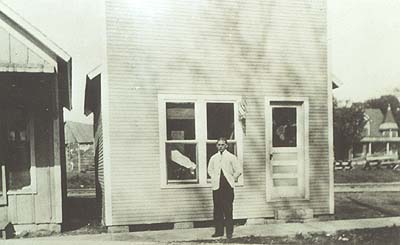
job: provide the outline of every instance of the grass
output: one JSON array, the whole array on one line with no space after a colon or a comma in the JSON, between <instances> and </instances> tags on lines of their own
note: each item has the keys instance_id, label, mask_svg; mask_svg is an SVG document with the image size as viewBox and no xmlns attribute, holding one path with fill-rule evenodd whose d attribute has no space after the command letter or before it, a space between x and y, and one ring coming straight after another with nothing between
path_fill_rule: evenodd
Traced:
<instances>
[{"instance_id":1,"label":"grass","mask_svg":"<svg viewBox=\"0 0 400 245\"><path fill-rule=\"evenodd\" d=\"M373 168L370 170L364 170L362 165L356 165L353 169L349 170L335 170L335 174L334 179L335 183L357 183L376 182L380 183L387 182L400 182L400 172L397 168L396 170L384 168L379 169Z\"/></svg>"},{"instance_id":2,"label":"grass","mask_svg":"<svg viewBox=\"0 0 400 245\"><path fill-rule=\"evenodd\" d=\"M396 245L400 244L400 228L394 226L384 228L343 231L332 234L321 233L315 234L299 234L294 237L278 237L262 236L260 237L252 236L236 238L229 240L225 239L192 241L192 243L229 243L252 244L273 244L312 245L316 244L331 245L341 244L364 245ZM400 192L367 192L363 193L335 193L335 219L352 219L400 216Z\"/></svg>"},{"instance_id":3,"label":"grass","mask_svg":"<svg viewBox=\"0 0 400 245\"><path fill-rule=\"evenodd\" d=\"M93 171L89 171L85 172L68 172L67 175L67 188L70 189L74 189L91 188L95 188L95 175Z\"/></svg>"},{"instance_id":4,"label":"grass","mask_svg":"<svg viewBox=\"0 0 400 245\"><path fill-rule=\"evenodd\" d=\"M335 219L347 219L370 218L387 217L396 216L400 216L400 192L362 192L358 193L335 193Z\"/></svg>"},{"instance_id":5,"label":"grass","mask_svg":"<svg viewBox=\"0 0 400 245\"><path fill-rule=\"evenodd\" d=\"M366 229L346 231L338 232L334 234L319 233L315 234L299 234L294 237L259 237L251 236L247 237L235 238L229 240L225 239L213 240L203 240L191 241L191 243L228 243L251 244L287 244L312 245L317 244L332 245L341 244L364 245L396 245L400 244L400 228L394 226L392 227L373 229Z\"/></svg>"}]
</instances>

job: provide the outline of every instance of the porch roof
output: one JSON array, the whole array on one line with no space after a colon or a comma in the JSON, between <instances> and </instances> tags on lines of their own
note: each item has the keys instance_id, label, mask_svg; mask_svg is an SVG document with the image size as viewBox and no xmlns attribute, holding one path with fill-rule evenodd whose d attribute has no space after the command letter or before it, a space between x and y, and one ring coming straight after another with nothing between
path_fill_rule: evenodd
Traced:
<instances>
[{"instance_id":1,"label":"porch roof","mask_svg":"<svg viewBox=\"0 0 400 245\"><path fill-rule=\"evenodd\" d=\"M32 57L36 60L44 60L43 65L39 66L27 62L26 64L19 64L10 60L1 66L0 72L27 72L50 73L57 73L57 77L60 82L59 90L62 91L60 101L63 106L69 109L72 109L71 101L72 73L72 58L63 50L27 21L0 0L0 29L8 33L10 42L12 41L21 47L27 47L28 57Z\"/></svg>"},{"instance_id":2,"label":"porch roof","mask_svg":"<svg viewBox=\"0 0 400 245\"><path fill-rule=\"evenodd\" d=\"M94 142L93 129L93 125L89 124L81 123L79 122L67 121L64 128L65 132L65 144L75 143L86 144L91 144Z\"/></svg>"},{"instance_id":3,"label":"porch roof","mask_svg":"<svg viewBox=\"0 0 400 245\"><path fill-rule=\"evenodd\" d=\"M363 143L369 143L378 142L382 143L391 142L389 143L396 142L400 142L400 137L372 137L368 136L361 139L362 144Z\"/></svg>"}]
</instances>

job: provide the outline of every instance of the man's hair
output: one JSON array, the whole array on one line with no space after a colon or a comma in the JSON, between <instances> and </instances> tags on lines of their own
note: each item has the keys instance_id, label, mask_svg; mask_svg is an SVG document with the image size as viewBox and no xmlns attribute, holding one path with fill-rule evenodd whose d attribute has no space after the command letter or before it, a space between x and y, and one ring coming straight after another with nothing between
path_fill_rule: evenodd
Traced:
<instances>
[{"instance_id":1,"label":"man's hair","mask_svg":"<svg viewBox=\"0 0 400 245\"><path fill-rule=\"evenodd\" d=\"M226 138L224 137L219 137L216 143L218 143L220 141L224 141L226 145L227 143L228 145L228 142Z\"/></svg>"}]
</instances>

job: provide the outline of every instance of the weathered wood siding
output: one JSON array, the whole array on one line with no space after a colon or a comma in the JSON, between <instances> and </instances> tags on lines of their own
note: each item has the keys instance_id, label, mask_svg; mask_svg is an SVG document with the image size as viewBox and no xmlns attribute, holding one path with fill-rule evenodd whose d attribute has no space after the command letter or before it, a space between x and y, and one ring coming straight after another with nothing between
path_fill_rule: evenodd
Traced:
<instances>
[{"instance_id":1,"label":"weathered wood siding","mask_svg":"<svg viewBox=\"0 0 400 245\"><path fill-rule=\"evenodd\" d=\"M97 178L100 189L100 193L102 212L102 219L104 222L105 215L104 210L105 212L104 185L104 167L103 146L103 136L102 117L101 113L100 106L99 106L94 114L95 118L95 122L94 126L95 128L95 162L97 170Z\"/></svg>"},{"instance_id":2,"label":"weathered wood siding","mask_svg":"<svg viewBox=\"0 0 400 245\"><path fill-rule=\"evenodd\" d=\"M61 193L61 189L58 189L54 177L55 171L54 166L60 163L54 164L53 147L53 128L52 117L48 112L42 111L35 111L34 116L35 124L35 150L36 172L36 193L16 194L8 194L8 219L13 225L30 224L43 224L56 223L60 224L62 219L60 210L62 204L57 198L57 193Z\"/></svg>"},{"instance_id":3,"label":"weathered wood siding","mask_svg":"<svg viewBox=\"0 0 400 245\"><path fill-rule=\"evenodd\" d=\"M109 112L110 134L110 171L112 203L112 220L106 225L203 220L212 219L212 197L210 188L161 189L160 183L158 94L229 95L240 95L248 101L247 130L244 140L244 186L237 188L235 193L234 218L272 217L275 208L292 207L304 207L313 208L316 215L329 213L329 193L327 75L326 10L325 1L313 1L295 0L291 1L265 0L244 1L232 0L210 1L165 0L159 1L106 0L106 9ZM264 106L266 96L281 97L287 96L308 97L310 106L309 120L310 124L310 201L266 203L266 154Z\"/></svg>"},{"instance_id":4,"label":"weathered wood siding","mask_svg":"<svg viewBox=\"0 0 400 245\"><path fill-rule=\"evenodd\" d=\"M20 41L14 36L6 30L1 27L1 19L0 21L0 71L5 72L21 71L26 72L51 72L55 69L44 59Z\"/></svg>"}]
</instances>

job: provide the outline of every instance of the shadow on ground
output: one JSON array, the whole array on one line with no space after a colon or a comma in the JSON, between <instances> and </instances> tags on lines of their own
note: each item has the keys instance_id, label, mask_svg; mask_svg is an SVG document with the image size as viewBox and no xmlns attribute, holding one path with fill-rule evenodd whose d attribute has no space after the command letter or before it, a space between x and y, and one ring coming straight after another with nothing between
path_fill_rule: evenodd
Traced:
<instances>
[{"instance_id":1,"label":"shadow on ground","mask_svg":"<svg viewBox=\"0 0 400 245\"><path fill-rule=\"evenodd\" d=\"M392 217L396 216L400 216L400 192L360 192L358 193L335 193L335 219L350 219L371 218Z\"/></svg>"},{"instance_id":2,"label":"shadow on ground","mask_svg":"<svg viewBox=\"0 0 400 245\"><path fill-rule=\"evenodd\" d=\"M96 234L101 233L106 231L106 228L101 225L101 210L98 203L94 197L67 197L66 204L64 210L64 221L62 229L62 233L73 234Z\"/></svg>"}]
</instances>

